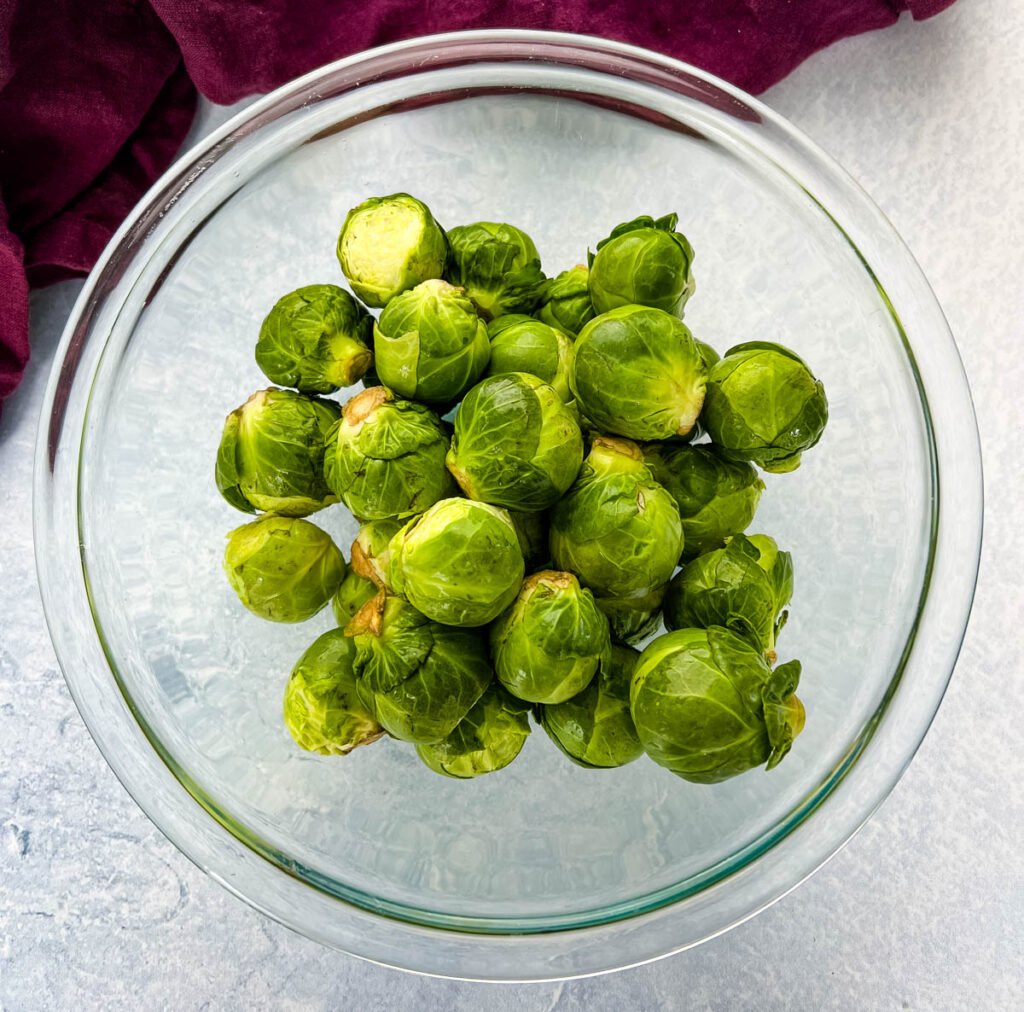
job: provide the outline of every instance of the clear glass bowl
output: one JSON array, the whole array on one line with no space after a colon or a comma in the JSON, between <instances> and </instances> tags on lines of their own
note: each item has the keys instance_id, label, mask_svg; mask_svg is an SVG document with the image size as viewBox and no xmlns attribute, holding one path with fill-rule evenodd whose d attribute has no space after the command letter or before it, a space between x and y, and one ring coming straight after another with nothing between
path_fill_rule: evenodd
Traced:
<instances>
[{"instance_id":1,"label":"clear glass bowl","mask_svg":"<svg viewBox=\"0 0 1024 1012\"><path fill-rule=\"evenodd\" d=\"M887 795L918 746L945 690L964 630L976 576L982 512L979 449L968 389L945 319L913 259L882 215L836 165L770 110L711 76L651 53L596 39L528 32L480 32L411 41L340 61L266 96L188 154L145 197L98 263L69 323L50 383L39 439L36 508L37 559L50 630L73 696L105 757L150 818L196 863L254 906L309 936L374 961L440 975L504 980L561 978L635 964L699 942L750 916L797 884L839 848ZM281 725L281 693L292 662L331 621L326 614L300 627L266 625L242 610L220 571L225 533L245 519L220 500L212 476L223 415L265 382L252 358L260 321L278 295L305 283L342 281L333 250L343 212L367 195L405 190L422 196L444 224L492 217L513 221L535 237L550 273L573 264L619 220L676 210L696 250L697 294L686 309L693 332L722 350L745 339L778 339L806 357L827 386L832 416L825 437L795 474L770 478L756 525L793 552L798 580L781 656L803 660L807 728L784 764L710 788L689 785L644 759L609 773L576 769L538 732L509 770L471 782L447 781L420 765L411 748L388 740L342 760L300 754ZM316 516L345 545L355 529L339 507Z\"/></svg>"}]
</instances>

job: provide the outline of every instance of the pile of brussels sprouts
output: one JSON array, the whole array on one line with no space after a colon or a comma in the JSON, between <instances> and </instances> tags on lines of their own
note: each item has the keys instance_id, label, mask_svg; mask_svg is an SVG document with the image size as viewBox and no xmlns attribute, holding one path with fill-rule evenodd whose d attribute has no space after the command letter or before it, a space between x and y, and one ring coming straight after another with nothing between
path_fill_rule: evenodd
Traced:
<instances>
[{"instance_id":1,"label":"pile of brussels sprouts","mask_svg":"<svg viewBox=\"0 0 1024 1012\"><path fill-rule=\"evenodd\" d=\"M694 290L693 251L673 215L624 222L598 243L588 262L547 279L532 239L513 225L485 221L443 230L423 203L405 193L366 200L347 214L337 244L338 261L357 299L335 284L310 285L282 297L265 317L256 346L256 362L274 386L257 392L227 417L216 463L217 486L231 506L260 516L230 533L224 564L231 584L248 610L274 622L303 622L331 604L338 626L317 639L296 663L284 694L284 721L299 747L338 756L386 735L413 744L425 765L444 775L466 779L498 770L515 759L530 731L530 714L567 758L590 769L622 766L644 754L690 782L713 783L783 758L804 725L797 660L776 666L776 645L793 589L792 558L765 535L746 536L764 487L756 469L787 473L820 438L828 416L824 388L797 354L772 342L741 343L721 356L693 336L680 317ZM361 524L348 561L328 534L304 517L341 502ZM365 388L340 405L326 396L361 380Z\"/></svg>"}]
</instances>

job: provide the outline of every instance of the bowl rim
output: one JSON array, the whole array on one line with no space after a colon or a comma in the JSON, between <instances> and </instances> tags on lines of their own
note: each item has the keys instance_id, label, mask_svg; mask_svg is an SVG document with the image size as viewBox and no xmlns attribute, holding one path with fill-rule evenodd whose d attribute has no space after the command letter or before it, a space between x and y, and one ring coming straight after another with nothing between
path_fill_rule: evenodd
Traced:
<instances>
[{"instance_id":1,"label":"bowl rim","mask_svg":"<svg viewBox=\"0 0 1024 1012\"><path fill-rule=\"evenodd\" d=\"M411 39L359 53L320 67L284 85L245 108L178 158L145 194L107 245L74 306L56 354L42 408L36 452L34 520L37 570L48 628L69 689L99 749L125 788L159 829L194 863L263 913L321 941L379 963L462 979L543 980L583 976L646 962L704 941L761 911L809 876L844 845L890 793L924 738L948 684L968 621L980 556L982 501L980 446L967 382L949 328L919 267L892 227L859 186L815 144L769 108L710 73L635 46L582 35L510 29L448 33ZM469 62L480 60L479 47L513 61L556 55L571 65L571 55L622 62L636 73L646 70L661 82L684 79L755 113L856 202L901 259L933 325L928 351L943 380L942 427L931 427L935 534L916 621L907 643L902 674L898 671L868 730L810 810L753 857L693 895L609 922L528 936L550 947L553 937L595 950L591 959L575 963L563 954L561 963L513 931L482 934L454 925L439 928L397 919L384 909L357 908L336 895L318 894L334 905L334 922L349 916L356 930L336 931L328 914L315 928L295 922L295 891L278 883L261 897L231 864L239 859L251 873L264 858L240 843L208 805L201 823L202 847L194 838L198 799L176 775L172 783L155 772L167 809L149 792L155 786L116 753L101 721L113 713L138 721L124 699L98 705L76 664L59 585L51 578L52 548L62 537L54 526L53 493L61 477L57 465L62 431L68 418L68 396L82 361L113 260L134 242L148 215L171 202L215 161L224 142L259 127L259 118L282 103L317 94L317 84L336 74L392 61L404 75L429 70L428 61L466 49ZM794 851L798 829L811 828L811 815L844 784L853 793L850 777L866 747L884 728L901 742L873 778L869 799L846 799L841 830L801 837L814 853L783 855L783 845ZM690 938L674 923L675 935L622 961L614 951L615 925L662 922L708 893L702 927ZM905 736L893 735L892 706L914 650L925 645L940 656L932 658L927 697L898 723ZM922 645L921 629L940 620L927 610L937 578L961 570L955 600L945 602L946 633ZM395 956L396 946L380 936L397 930L427 941L414 966ZM494 975L489 965L501 941L518 953ZM917 378L926 422L932 410L921 374ZM767 867L770 879L751 889L752 871ZM293 874L287 882L312 892L316 887ZM113 689L118 680L110 660L103 676ZM265 873L281 877L286 868L266 863ZM942 525L943 516L958 516L956 531ZM62 578L86 579L84 572L62 570ZM902 334L912 368L918 368L908 339ZM957 480L939 482L948 468ZM457 972L444 972L454 961L461 963ZM739 889L746 899L724 895ZM876 278L883 301L887 291Z\"/></svg>"}]
</instances>

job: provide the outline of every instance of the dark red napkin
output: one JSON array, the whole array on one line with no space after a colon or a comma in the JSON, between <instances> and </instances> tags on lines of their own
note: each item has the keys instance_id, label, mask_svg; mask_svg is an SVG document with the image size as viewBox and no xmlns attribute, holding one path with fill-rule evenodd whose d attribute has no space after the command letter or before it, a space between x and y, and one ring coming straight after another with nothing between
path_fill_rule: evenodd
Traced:
<instances>
[{"instance_id":1,"label":"dark red napkin","mask_svg":"<svg viewBox=\"0 0 1024 1012\"><path fill-rule=\"evenodd\" d=\"M232 102L253 92L263 92L330 60L383 43L425 34L471 28L510 27L575 31L622 40L666 53L706 69L754 93L780 80L807 56L843 37L890 25L906 10L919 20L937 14L954 0L635 0L361 0L0 0L0 401L15 389L28 359L28 288L88 271L115 229L143 192L172 160L191 124L197 89L215 102Z\"/></svg>"}]
</instances>

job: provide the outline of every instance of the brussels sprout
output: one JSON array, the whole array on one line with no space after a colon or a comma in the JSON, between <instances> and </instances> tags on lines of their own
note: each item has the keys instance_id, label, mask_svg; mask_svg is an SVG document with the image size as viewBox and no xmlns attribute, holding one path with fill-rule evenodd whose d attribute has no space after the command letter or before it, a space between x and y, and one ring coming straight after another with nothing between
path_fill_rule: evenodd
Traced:
<instances>
[{"instance_id":1,"label":"brussels sprout","mask_svg":"<svg viewBox=\"0 0 1024 1012\"><path fill-rule=\"evenodd\" d=\"M488 321L506 314L532 312L543 296L547 282L542 272L538 251L528 235L516 227L504 223L478 222L448 230L447 234L450 250L445 276L448 281L463 288L483 318Z\"/></svg>"},{"instance_id":2,"label":"brussels sprout","mask_svg":"<svg viewBox=\"0 0 1024 1012\"><path fill-rule=\"evenodd\" d=\"M492 683L474 706L445 739L435 744L417 746L417 753L424 763L434 772L454 778L467 779L497 771L510 764L520 752L530 732L528 706L513 697L499 685Z\"/></svg>"},{"instance_id":3,"label":"brussels sprout","mask_svg":"<svg viewBox=\"0 0 1024 1012\"><path fill-rule=\"evenodd\" d=\"M305 516L336 502L323 477L325 435L339 417L339 408L332 402L310 397L292 391L270 388L259 391L227 416L218 451L215 476L219 490L227 502L243 512L272 511L285 516Z\"/></svg>"},{"instance_id":4,"label":"brussels sprout","mask_svg":"<svg viewBox=\"0 0 1024 1012\"><path fill-rule=\"evenodd\" d=\"M390 579L395 592L404 596L419 610L435 621L455 626L482 626L496 618L514 599L520 588L525 570L524 561L515 529L506 512L490 505L463 499L447 499L438 503L403 527L391 542Z\"/></svg>"},{"instance_id":5,"label":"brussels sprout","mask_svg":"<svg viewBox=\"0 0 1024 1012\"><path fill-rule=\"evenodd\" d=\"M491 350L487 376L519 372L532 374L554 388L562 400L568 402L573 398L568 385L573 358L573 343L569 336L532 317L520 314L510 314L495 319L488 327Z\"/></svg>"},{"instance_id":6,"label":"brussels sprout","mask_svg":"<svg viewBox=\"0 0 1024 1012\"><path fill-rule=\"evenodd\" d=\"M353 637L356 649L354 668L358 677L359 697L386 731L396 738L418 744L431 744L445 739L478 701L494 678L484 637L478 632L441 625L428 619L405 600L380 593L365 605L345 630Z\"/></svg>"},{"instance_id":7,"label":"brussels sprout","mask_svg":"<svg viewBox=\"0 0 1024 1012\"><path fill-rule=\"evenodd\" d=\"M673 213L656 220L649 216L643 216L619 225L604 239L597 244L596 253L590 256L589 291L594 310L599 314L627 305L642 305L662 310L675 316L681 316L684 305L696 287L692 272L693 250L685 236L675 230L679 216Z\"/></svg>"},{"instance_id":8,"label":"brussels sprout","mask_svg":"<svg viewBox=\"0 0 1024 1012\"><path fill-rule=\"evenodd\" d=\"M707 369L689 330L680 320L658 309L626 305L594 318L578 335L570 384L584 414L606 432L644 440L655 440L687 435L695 425L704 401Z\"/></svg>"},{"instance_id":9,"label":"brussels sprout","mask_svg":"<svg viewBox=\"0 0 1024 1012\"><path fill-rule=\"evenodd\" d=\"M538 721L556 746L576 764L589 768L611 768L626 765L639 757L643 751L630 713L629 702L631 677L641 654L630 647L612 643L609 655L602 661L598 674L583 691L565 702L542 706Z\"/></svg>"},{"instance_id":10,"label":"brussels sprout","mask_svg":"<svg viewBox=\"0 0 1024 1012\"><path fill-rule=\"evenodd\" d=\"M442 422L428 407L408 401L397 400L390 390L382 386L365 390L347 402L340 419L327 433L324 463L324 476L329 487L356 516L368 519L409 516L421 512L438 500L454 494L455 486L445 466L449 440Z\"/></svg>"},{"instance_id":11,"label":"brussels sprout","mask_svg":"<svg viewBox=\"0 0 1024 1012\"><path fill-rule=\"evenodd\" d=\"M590 591L582 588L574 575L566 572L544 571L526 578L517 599L491 628L491 648L498 680L516 697L530 702L559 703L577 694L589 683L611 646L608 622L598 609Z\"/></svg>"},{"instance_id":12,"label":"brussels sprout","mask_svg":"<svg viewBox=\"0 0 1024 1012\"><path fill-rule=\"evenodd\" d=\"M780 345L768 342L749 342L732 347L710 370L705 401L701 419L718 452L727 460L751 462L771 473L782 473L794 470L799 466L801 454L819 441L828 419L828 405L823 385L796 354Z\"/></svg>"},{"instance_id":13,"label":"brussels sprout","mask_svg":"<svg viewBox=\"0 0 1024 1012\"><path fill-rule=\"evenodd\" d=\"M599 597L637 598L654 592L668 582L680 556L684 539L678 510L670 494L653 480L638 447L629 441L596 437L576 483L552 510L550 545L555 566L573 572Z\"/></svg>"},{"instance_id":14,"label":"brussels sprout","mask_svg":"<svg viewBox=\"0 0 1024 1012\"><path fill-rule=\"evenodd\" d=\"M404 525L404 521L390 518L366 522L362 524L351 548L351 568L361 576L373 582L378 588L390 590L390 544L392 539Z\"/></svg>"},{"instance_id":15,"label":"brussels sprout","mask_svg":"<svg viewBox=\"0 0 1024 1012\"><path fill-rule=\"evenodd\" d=\"M550 559L548 517L545 512L524 512L508 511L508 515L514 526L527 569L536 569L546 565Z\"/></svg>"},{"instance_id":16,"label":"brussels sprout","mask_svg":"<svg viewBox=\"0 0 1024 1012\"><path fill-rule=\"evenodd\" d=\"M353 666L356 651L353 642L338 628L319 637L298 661L291 674L285 690L283 708L285 726L301 748L324 755L345 755L357 747L375 742L385 732L358 697Z\"/></svg>"},{"instance_id":17,"label":"brussels sprout","mask_svg":"<svg viewBox=\"0 0 1024 1012\"><path fill-rule=\"evenodd\" d=\"M372 363L372 317L350 294L335 285L322 284L303 287L279 299L262 324L255 352L257 365L272 382L310 393L329 393L352 384L363 376Z\"/></svg>"},{"instance_id":18,"label":"brussels sprout","mask_svg":"<svg viewBox=\"0 0 1024 1012\"><path fill-rule=\"evenodd\" d=\"M638 596L626 597L596 597L596 604L608 620L613 639L632 645L640 642L659 630L661 623L661 610L667 585L663 585Z\"/></svg>"},{"instance_id":19,"label":"brussels sprout","mask_svg":"<svg viewBox=\"0 0 1024 1012\"><path fill-rule=\"evenodd\" d=\"M536 314L537 318L572 338L596 315L590 298L589 287L589 269L583 265L578 265L557 275L548 285L543 302Z\"/></svg>"},{"instance_id":20,"label":"brussels sprout","mask_svg":"<svg viewBox=\"0 0 1024 1012\"><path fill-rule=\"evenodd\" d=\"M346 574L338 590L331 601L333 614L337 625L343 630L359 611L363 605L378 593L379 588L373 581L360 575L350 568Z\"/></svg>"},{"instance_id":21,"label":"brussels sprout","mask_svg":"<svg viewBox=\"0 0 1024 1012\"><path fill-rule=\"evenodd\" d=\"M650 444L644 448L644 458L654 477L674 498L679 509L684 533L684 557L693 557L723 546L727 537L743 532L753 520L764 486L751 464L725 462L710 446L664 445Z\"/></svg>"},{"instance_id":22,"label":"brussels sprout","mask_svg":"<svg viewBox=\"0 0 1024 1012\"><path fill-rule=\"evenodd\" d=\"M356 294L369 306L384 308L393 298L425 281L442 277L447 255L447 243L444 233L425 204L404 192L388 196L369 198L348 212L338 239L337 254L341 268Z\"/></svg>"},{"instance_id":23,"label":"brussels sprout","mask_svg":"<svg viewBox=\"0 0 1024 1012\"><path fill-rule=\"evenodd\" d=\"M435 280L424 282L390 302L382 312L374 328L376 370L381 382L404 397L435 403L445 404L456 401L482 374L489 362L490 348L485 324L476 314L473 305L463 292L444 281Z\"/></svg>"},{"instance_id":24,"label":"brussels sprout","mask_svg":"<svg viewBox=\"0 0 1024 1012\"><path fill-rule=\"evenodd\" d=\"M261 618L281 622L300 622L310 618L321 610L339 589L347 568L343 556L327 533L308 521L268 514L233 530L228 536L224 565L228 580L245 607Z\"/></svg>"},{"instance_id":25,"label":"brussels sprout","mask_svg":"<svg viewBox=\"0 0 1024 1012\"><path fill-rule=\"evenodd\" d=\"M717 783L763 764L772 770L784 757L804 725L804 707L795 694L800 674L800 663L792 660L772 671L754 647L722 627L706 629L683 629L660 636L643 651L632 678L630 698L631 713L643 748L654 761L692 783Z\"/></svg>"},{"instance_id":26,"label":"brussels sprout","mask_svg":"<svg viewBox=\"0 0 1024 1012\"><path fill-rule=\"evenodd\" d=\"M446 460L449 470L469 498L521 511L536 511L548 508L569 488L579 472L583 457L583 442L579 426L553 388L531 374L519 372L490 377L473 387L462 402L455 418L454 434Z\"/></svg>"},{"instance_id":27,"label":"brussels sprout","mask_svg":"<svg viewBox=\"0 0 1024 1012\"><path fill-rule=\"evenodd\" d=\"M730 539L726 547L700 556L687 564L671 581L664 605L665 623L670 630L694 627L724 626L761 650L770 664L775 662L775 642L789 614L784 610L793 595L793 568L790 554L779 550L774 540L764 535L745 536L741 534Z\"/></svg>"}]
</instances>

